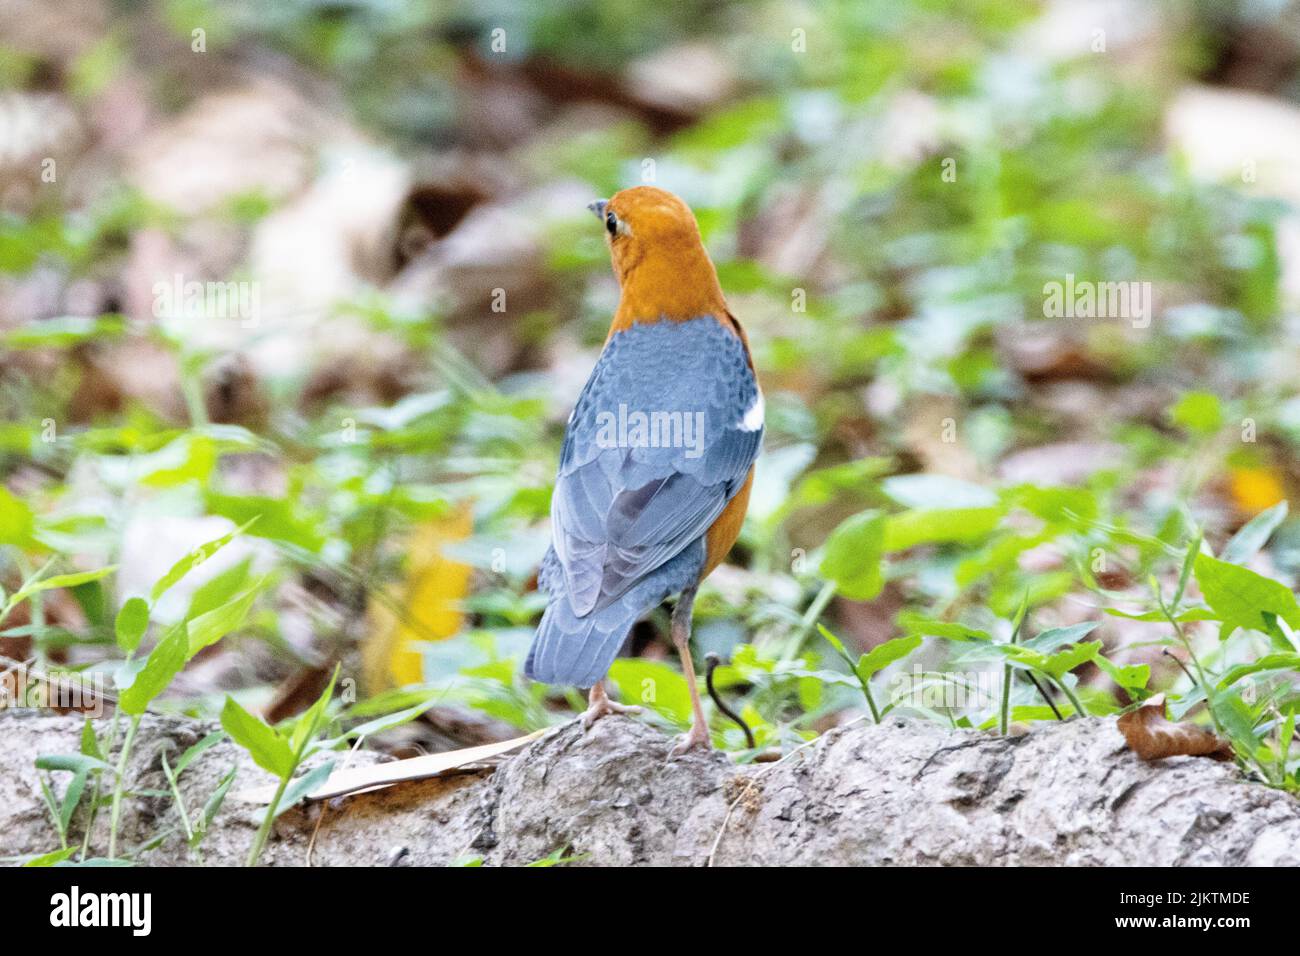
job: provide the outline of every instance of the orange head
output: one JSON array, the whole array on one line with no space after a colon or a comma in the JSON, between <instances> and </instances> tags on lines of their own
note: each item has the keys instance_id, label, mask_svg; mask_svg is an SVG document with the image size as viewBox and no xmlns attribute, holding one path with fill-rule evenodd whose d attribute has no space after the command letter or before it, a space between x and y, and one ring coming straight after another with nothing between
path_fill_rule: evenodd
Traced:
<instances>
[{"instance_id":1,"label":"orange head","mask_svg":"<svg viewBox=\"0 0 1300 956\"><path fill-rule=\"evenodd\" d=\"M655 187L643 186L622 190L608 200L597 200L588 207L603 221L613 266L623 292L611 334L634 323L667 320L682 321L710 314L727 323L727 309L713 264L703 246L696 220L688 206L675 195Z\"/></svg>"}]
</instances>

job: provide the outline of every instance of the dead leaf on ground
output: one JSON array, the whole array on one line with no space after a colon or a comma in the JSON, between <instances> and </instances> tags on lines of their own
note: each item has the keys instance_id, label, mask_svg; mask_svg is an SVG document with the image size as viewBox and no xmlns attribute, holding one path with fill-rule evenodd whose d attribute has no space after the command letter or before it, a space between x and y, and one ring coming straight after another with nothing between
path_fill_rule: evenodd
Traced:
<instances>
[{"instance_id":1,"label":"dead leaf on ground","mask_svg":"<svg viewBox=\"0 0 1300 956\"><path fill-rule=\"evenodd\" d=\"M1118 718L1118 727L1130 748L1144 760L1155 760L1178 755L1207 756L1222 762L1233 758L1232 746L1207 729L1190 724L1170 722L1165 716L1165 694L1157 694L1149 699L1139 708Z\"/></svg>"},{"instance_id":2,"label":"dead leaf on ground","mask_svg":"<svg viewBox=\"0 0 1300 956\"><path fill-rule=\"evenodd\" d=\"M548 730L542 729L521 737L498 743L336 771L306 797L310 800L318 800L378 788L405 781L425 779L476 765L489 765L502 756L541 737ZM274 797L276 786L272 785L238 792L236 798L249 803L268 804Z\"/></svg>"}]
</instances>

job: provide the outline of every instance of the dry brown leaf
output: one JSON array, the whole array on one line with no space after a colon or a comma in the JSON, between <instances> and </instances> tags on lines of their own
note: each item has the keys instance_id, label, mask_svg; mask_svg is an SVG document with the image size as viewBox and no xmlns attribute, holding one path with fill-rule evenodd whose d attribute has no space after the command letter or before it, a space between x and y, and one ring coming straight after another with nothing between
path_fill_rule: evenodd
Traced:
<instances>
[{"instance_id":1,"label":"dry brown leaf","mask_svg":"<svg viewBox=\"0 0 1300 956\"><path fill-rule=\"evenodd\" d=\"M306 797L310 800L319 800L382 787L405 781L430 778L475 764L489 762L537 739L545 733L545 729L508 741L367 766L335 771L318 787ZM236 798L249 803L268 804L274 797L277 787L272 785L238 792Z\"/></svg>"},{"instance_id":2,"label":"dry brown leaf","mask_svg":"<svg viewBox=\"0 0 1300 956\"><path fill-rule=\"evenodd\" d=\"M1157 694L1149 699L1139 708L1118 718L1118 727L1130 748L1144 760L1155 760L1178 755L1205 756L1221 761L1233 759L1232 745L1206 729L1191 724L1170 722L1165 716L1165 694Z\"/></svg>"},{"instance_id":3,"label":"dry brown leaf","mask_svg":"<svg viewBox=\"0 0 1300 956\"><path fill-rule=\"evenodd\" d=\"M302 713L314 703L325 690L334 671L334 661L327 665L316 667L307 667L298 670L279 685L271 702L264 711L263 715L267 722L274 725L284 720Z\"/></svg>"}]
</instances>

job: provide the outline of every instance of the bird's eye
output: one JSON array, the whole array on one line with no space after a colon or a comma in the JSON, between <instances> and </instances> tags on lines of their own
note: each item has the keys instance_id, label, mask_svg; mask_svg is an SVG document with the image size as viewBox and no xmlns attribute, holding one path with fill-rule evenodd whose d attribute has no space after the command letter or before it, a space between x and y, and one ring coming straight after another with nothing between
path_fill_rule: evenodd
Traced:
<instances>
[{"instance_id":1,"label":"bird's eye","mask_svg":"<svg viewBox=\"0 0 1300 956\"><path fill-rule=\"evenodd\" d=\"M617 233L618 222L617 218L611 210L606 216L605 222L607 230L612 237Z\"/></svg>"}]
</instances>

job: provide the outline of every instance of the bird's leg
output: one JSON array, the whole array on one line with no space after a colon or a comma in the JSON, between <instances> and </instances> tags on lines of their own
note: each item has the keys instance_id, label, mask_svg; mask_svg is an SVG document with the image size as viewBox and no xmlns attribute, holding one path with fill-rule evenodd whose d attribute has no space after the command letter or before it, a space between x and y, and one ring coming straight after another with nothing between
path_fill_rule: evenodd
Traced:
<instances>
[{"instance_id":1,"label":"bird's leg","mask_svg":"<svg viewBox=\"0 0 1300 956\"><path fill-rule=\"evenodd\" d=\"M600 680L593 685L589 693L589 705L587 709L581 716L584 730L588 730L596 720L611 714L637 714L641 712L641 708L637 706L619 704L609 700L604 687L604 681Z\"/></svg>"},{"instance_id":2,"label":"bird's leg","mask_svg":"<svg viewBox=\"0 0 1300 956\"><path fill-rule=\"evenodd\" d=\"M673 611L671 621L671 634L681 660L681 664L687 681L692 705L693 717L690 730L678 738L669 755L670 759L684 754L696 748L711 749L711 740L706 718L703 710L693 662L689 648L692 612L696 589L693 587L683 591Z\"/></svg>"}]
</instances>

